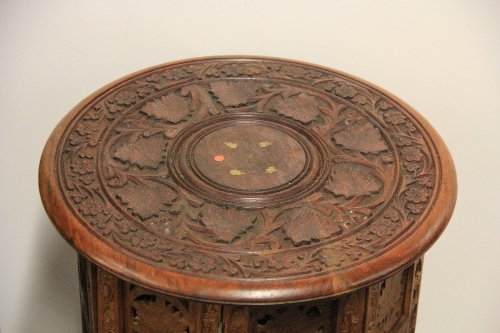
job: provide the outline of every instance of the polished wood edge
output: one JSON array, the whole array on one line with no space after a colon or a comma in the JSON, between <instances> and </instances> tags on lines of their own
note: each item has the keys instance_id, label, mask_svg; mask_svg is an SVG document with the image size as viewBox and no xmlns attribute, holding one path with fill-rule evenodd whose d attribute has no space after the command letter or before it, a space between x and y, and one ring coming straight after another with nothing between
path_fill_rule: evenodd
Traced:
<instances>
[{"instance_id":1,"label":"polished wood edge","mask_svg":"<svg viewBox=\"0 0 500 333\"><path fill-rule=\"evenodd\" d=\"M226 302L237 304L253 304L282 303L312 300L343 295L377 282L405 268L430 248L444 230L452 214L456 201L457 185L456 174L452 159L441 138L428 122L411 107L390 93L375 85L351 75L325 67L298 61L276 58L234 57L221 57L189 59L156 66L130 74L111 83L100 89L82 101L65 116L53 131L42 154L39 172L39 184L43 205L54 226L71 245L96 264L125 279L156 291L203 301ZM249 282L243 280L227 281L213 280L210 288L201 289L196 287L202 282L206 284L206 279L181 274L176 272L157 270L139 258L122 255L109 248L110 256L102 257L102 247L109 247L105 244L94 244L95 235L79 223L65 204L61 191L53 177L57 145L67 126L78 112L98 96L115 87L128 78L169 65L185 63L200 59L207 60L223 59L246 60L283 60L325 69L356 80L376 89L407 109L425 128L436 146L442 174L439 194L435 200L434 207L418 229L408 236L406 240L363 266L362 272L359 267L327 275L287 284L287 279L278 280L270 279Z\"/></svg>"}]
</instances>

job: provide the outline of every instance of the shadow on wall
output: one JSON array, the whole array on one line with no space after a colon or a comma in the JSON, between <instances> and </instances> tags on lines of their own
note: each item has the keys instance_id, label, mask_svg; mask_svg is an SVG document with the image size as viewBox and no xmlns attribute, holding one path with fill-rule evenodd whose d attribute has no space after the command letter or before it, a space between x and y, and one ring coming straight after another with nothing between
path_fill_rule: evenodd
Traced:
<instances>
[{"instance_id":1,"label":"shadow on wall","mask_svg":"<svg viewBox=\"0 0 500 333\"><path fill-rule=\"evenodd\" d=\"M36 242L32 247L31 257L28 274L25 278L24 294L20 300L19 321L16 332L25 333L81 332L81 326L77 264L77 258L76 251L70 247L54 228L43 210L41 208L36 226L38 236ZM49 324L45 318L58 318L54 323L53 319Z\"/></svg>"}]
</instances>

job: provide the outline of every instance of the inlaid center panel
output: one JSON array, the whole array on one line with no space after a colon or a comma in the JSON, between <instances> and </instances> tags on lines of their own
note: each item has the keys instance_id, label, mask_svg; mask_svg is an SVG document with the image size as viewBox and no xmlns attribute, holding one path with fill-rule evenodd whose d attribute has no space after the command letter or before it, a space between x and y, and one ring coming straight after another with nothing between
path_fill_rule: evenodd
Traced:
<instances>
[{"instance_id":1,"label":"inlaid center panel","mask_svg":"<svg viewBox=\"0 0 500 333\"><path fill-rule=\"evenodd\" d=\"M287 202L293 202L309 194L325 181L329 171L327 148L315 134L306 128L285 119L255 114L234 114L229 116L216 117L196 124L184 130L174 142L169 157L169 166L176 181L193 192L204 196L207 200L224 204L234 204L241 207L254 208L265 206L274 206Z\"/></svg>"},{"instance_id":2,"label":"inlaid center panel","mask_svg":"<svg viewBox=\"0 0 500 333\"><path fill-rule=\"evenodd\" d=\"M302 146L295 139L280 131L265 126L247 125L223 128L208 134L197 143L194 149L194 156L195 168L204 176L214 182L234 189L255 191L267 189L279 186L291 181L305 168L306 155Z\"/></svg>"}]
</instances>

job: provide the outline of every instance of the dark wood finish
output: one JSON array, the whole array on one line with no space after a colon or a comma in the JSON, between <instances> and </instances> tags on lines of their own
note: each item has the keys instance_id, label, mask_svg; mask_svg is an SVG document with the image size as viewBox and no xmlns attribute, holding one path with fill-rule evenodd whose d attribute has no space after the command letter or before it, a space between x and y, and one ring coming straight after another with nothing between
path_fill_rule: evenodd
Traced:
<instances>
[{"instance_id":1,"label":"dark wood finish","mask_svg":"<svg viewBox=\"0 0 500 333\"><path fill-rule=\"evenodd\" d=\"M334 302L331 313L361 313L372 321L362 325L344 317L336 319L337 332L384 332L398 325L393 317L381 318L379 313L390 312L389 305L375 311L367 306L389 294L381 303L404 302L407 316L412 317L410 296L403 297L390 282L372 292L374 285L397 279L406 279L410 268L437 239L451 217L456 198L456 178L452 160L439 135L415 110L389 93L369 83L346 74L315 65L271 58L220 57L188 60L150 68L121 79L97 91L74 108L55 129L45 146L40 165L40 190L45 209L59 233L91 263L81 263L85 325L103 331L130 330L130 322L111 327L107 321L92 323L95 312L118 318L122 303L134 306L122 290L145 288L176 309L165 317L180 316L188 304L198 304L207 317L201 322L226 323L234 321L244 325L262 314L250 306L312 302ZM160 312L158 307L133 310ZM94 263L102 273L93 274ZM217 303L231 304L223 309Z\"/></svg>"},{"instance_id":2,"label":"dark wood finish","mask_svg":"<svg viewBox=\"0 0 500 333\"><path fill-rule=\"evenodd\" d=\"M103 307L105 310L94 312L93 322L84 326L84 332L129 333L137 332L146 333L220 333L288 333L292 332L303 333L363 333L414 332L422 265L422 259L418 259L415 263L406 269L380 282L340 297L302 303L275 305L247 306L241 305L222 305L193 301L166 295L121 280L81 258L91 268L91 275L82 277L81 281L89 280L92 288L99 291L98 297L89 303L89 308ZM99 275L107 278L99 279Z\"/></svg>"}]
</instances>

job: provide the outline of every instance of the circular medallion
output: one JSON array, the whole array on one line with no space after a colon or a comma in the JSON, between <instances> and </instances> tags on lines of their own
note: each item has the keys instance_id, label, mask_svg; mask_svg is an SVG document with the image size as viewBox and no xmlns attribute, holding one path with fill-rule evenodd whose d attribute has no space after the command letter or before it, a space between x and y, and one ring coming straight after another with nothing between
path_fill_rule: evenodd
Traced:
<instances>
[{"instance_id":1,"label":"circular medallion","mask_svg":"<svg viewBox=\"0 0 500 333\"><path fill-rule=\"evenodd\" d=\"M434 242L446 224L453 208L456 192L453 164L438 135L413 109L383 90L351 76L315 65L271 58L233 58L227 57L189 60L163 65L133 74L101 89L76 107L55 130L45 149L40 168L40 182L45 208L57 228L84 256L124 279L166 293L213 302L256 303L297 301L339 295L385 278L413 262Z\"/></svg>"},{"instance_id":2,"label":"circular medallion","mask_svg":"<svg viewBox=\"0 0 500 333\"><path fill-rule=\"evenodd\" d=\"M198 141L190 157L194 162L193 166L203 178L207 178L218 187L247 192L254 192L268 190L289 183L300 174L305 167L306 155L299 142L285 133L265 126L251 124L231 126L210 133ZM223 156L221 160L217 161L216 156Z\"/></svg>"},{"instance_id":3,"label":"circular medallion","mask_svg":"<svg viewBox=\"0 0 500 333\"><path fill-rule=\"evenodd\" d=\"M238 207L251 208L272 207L295 201L313 192L326 181L330 168L328 151L321 139L313 132L300 125L282 118L259 114L246 113L215 117L190 126L180 133L172 145L168 161L174 179L192 192L196 192L210 202L221 204L232 204Z\"/></svg>"}]
</instances>

